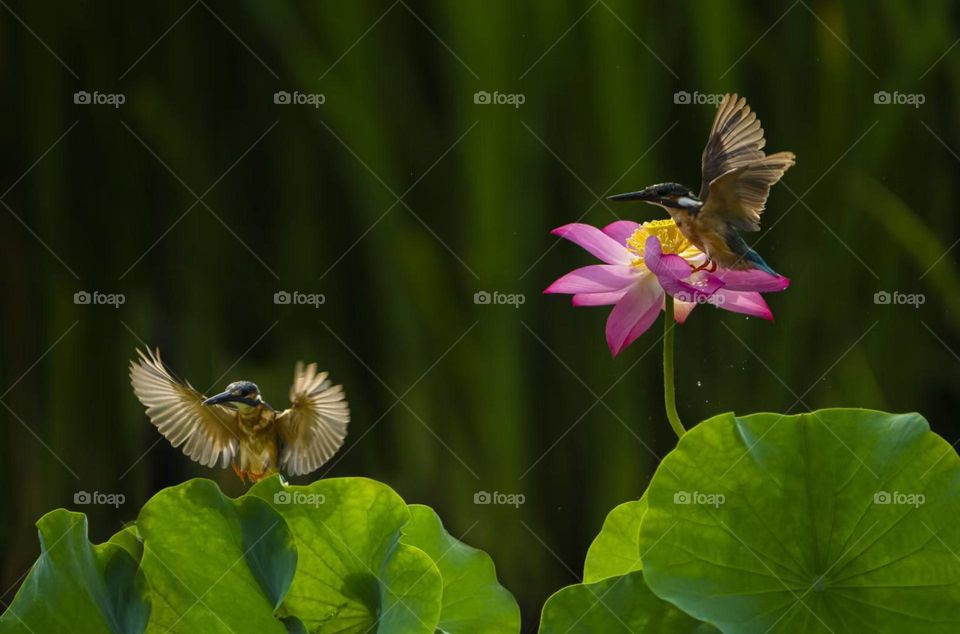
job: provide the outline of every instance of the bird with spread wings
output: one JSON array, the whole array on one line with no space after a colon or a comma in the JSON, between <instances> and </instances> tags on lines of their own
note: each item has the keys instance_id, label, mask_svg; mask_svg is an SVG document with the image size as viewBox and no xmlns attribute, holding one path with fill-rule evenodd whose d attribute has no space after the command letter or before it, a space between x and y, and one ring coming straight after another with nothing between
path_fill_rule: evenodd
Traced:
<instances>
[{"instance_id":1,"label":"bird with spread wings","mask_svg":"<svg viewBox=\"0 0 960 634\"><path fill-rule=\"evenodd\" d=\"M795 162L795 155L788 151L768 155L763 152L766 141L761 123L744 98L734 94L726 94L720 104L701 158L702 183L698 195L682 184L672 182L656 184L639 191L611 196L614 201L641 201L660 206L668 212L685 238L708 256L710 266L731 269L758 269L774 275L778 275L738 233L759 231L761 216L771 189Z\"/></svg>"},{"instance_id":2,"label":"bird with spread wings","mask_svg":"<svg viewBox=\"0 0 960 634\"><path fill-rule=\"evenodd\" d=\"M130 363L130 379L135 394L146 409L147 416L167 440L193 460L210 467L231 465L238 477L255 482L280 470L289 475L305 475L317 469L328 461L343 444L351 417L342 385L333 385L326 372L317 372L317 364L297 362L289 395L291 406L280 413L262 399L257 385L249 381L233 381L219 394L207 398L187 383L174 377L160 359L159 351L138 351L139 358Z\"/></svg>"}]
</instances>

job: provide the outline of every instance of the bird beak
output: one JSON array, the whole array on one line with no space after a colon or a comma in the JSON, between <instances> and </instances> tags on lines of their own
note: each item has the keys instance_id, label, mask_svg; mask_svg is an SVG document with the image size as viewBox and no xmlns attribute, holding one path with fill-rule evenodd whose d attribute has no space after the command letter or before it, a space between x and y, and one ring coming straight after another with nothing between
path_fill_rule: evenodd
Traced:
<instances>
[{"instance_id":1,"label":"bird beak","mask_svg":"<svg viewBox=\"0 0 960 634\"><path fill-rule=\"evenodd\" d=\"M642 201L651 202L655 200L655 198L647 189L638 191L609 196L608 200L620 202L625 201Z\"/></svg>"},{"instance_id":2,"label":"bird beak","mask_svg":"<svg viewBox=\"0 0 960 634\"><path fill-rule=\"evenodd\" d=\"M207 406L211 406L217 404L221 404L230 402L237 399L230 391L225 391L225 392L218 394L207 399L202 402L202 405Z\"/></svg>"}]
</instances>

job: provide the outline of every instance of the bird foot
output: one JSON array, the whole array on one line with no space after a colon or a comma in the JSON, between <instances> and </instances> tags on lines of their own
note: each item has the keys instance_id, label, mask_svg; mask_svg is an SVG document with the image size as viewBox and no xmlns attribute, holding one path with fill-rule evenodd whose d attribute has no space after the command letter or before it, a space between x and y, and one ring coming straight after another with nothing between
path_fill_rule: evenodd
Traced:
<instances>
[{"instance_id":1,"label":"bird foot","mask_svg":"<svg viewBox=\"0 0 960 634\"><path fill-rule=\"evenodd\" d=\"M241 481L241 482L245 482L245 477L247 473L239 468L237 465L232 463L231 465L234 472ZM253 481L252 473L251 475L251 481Z\"/></svg>"},{"instance_id":2,"label":"bird foot","mask_svg":"<svg viewBox=\"0 0 960 634\"><path fill-rule=\"evenodd\" d=\"M717 262L709 260L702 264L692 269L692 272L697 272L703 270L707 270L707 272L712 273L716 271L718 267Z\"/></svg>"},{"instance_id":3,"label":"bird foot","mask_svg":"<svg viewBox=\"0 0 960 634\"><path fill-rule=\"evenodd\" d=\"M247 472L247 475L251 483L256 483L268 475L268 472L261 471L259 472Z\"/></svg>"}]
</instances>

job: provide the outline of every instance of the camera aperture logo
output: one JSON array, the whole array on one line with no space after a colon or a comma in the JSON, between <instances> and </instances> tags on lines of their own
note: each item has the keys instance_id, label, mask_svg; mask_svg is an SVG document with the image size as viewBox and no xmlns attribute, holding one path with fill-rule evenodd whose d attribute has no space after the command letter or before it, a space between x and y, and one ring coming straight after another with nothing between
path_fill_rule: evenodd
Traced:
<instances>
[{"instance_id":1,"label":"camera aperture logo","mask_svg":"<svg viewBox=\"0 0 960 634\"><path fill-rule=\"evenodd\" d=\"M106 105L118 108L125 103L127 97L122 93L102 93L98 91L90 92L81 90L74 93L73 98L74 104L79 105Z\"/></svg>"},{"instance_id":2,"label":"camera aperture logo","mask_svg":"<svg viewBox=\"0 0 960 634\"><path fill-rule=\"evenodd\" d=\"M696 491L692 492L682 491L677 491L674 495L674 504L681 505L691 505L712 506L716 508L725 503L725 495L721 493L708 493Z\"/></svg>"},{"instance_id":3,"label":"camera aperture logo","mask_svg":"<svg viewBox=\"0 0 960 634\"><path fill-rule=\"evenodd\" d=\"M886 91L877 91L873 97L874 104L879 105L909 105L918 108L925 103L926 99L925 95L921 93L902 93L895 91L891 93Z\"/></svg>"},{"instance_id":4,"label":"camera aperture logo","mask_svg":"<svg viewBox=\"0 0 960 634\"><path fill-rule=\"evenodd\" d=\"M325 495L318 493L308 493L303 491L289 490L282 490L275 493L273 499L275 504L280 505L300 505L317 507L325 503Z\"/></svg>"},{"instance_id":5,"label":"camera aperture logo","mask_svg":"<svg viewBox=\"0 0 960 634\"><path fill-rule=\"evenodd\" d=\"M274 294L273 298L274 304L279 305L311 306L316 309L325 303L325 295L321 293L305 293L298 291L289 292L287 291L279 291Z\"/></svg>"},{"instance_id":6,"label":"camera aperture logo","mask_svg":"<svg viewBox=\"0 0 960 634\"><path fill-rule=\"evenodd\" d=\"M525 503L525 495L518 493L502 493L497 491L491 492L483 491L479 491L474 494L474 504L479 505L496 505L511 506L518 508Z\"/></svg>"},{"instance_id":7,"label":"camera aperture logo","mask_svg":"<svg viewBox=\"0 0 960 634\"><path fill-rule=\"evenodd\" d=\"M74 494L74 504L79 505L108 505L118 508L125 503L125 495L121 493L104 493L97 491L90 492L84 491L79 491Z\"/></svg>"},{"instance_id":8,"label":"camera aperture logo","mask_svg":"<svg viewBox=\"0 0 960 634\"><path fill-rule=\"evenodd\" d=\"M503 305L512 306L518 308L525 303L525 294L508 294L497 291L490 292L486 291L479 291L474 294L474 304L479 305Z\"/></svg>"},{"instance_id":9,"label":"camera aperture logo","mask_svg":"<svg viewBox=\"0 0 960 634\"><path fill-rule=\"evenodd\" d=\"M316 110L321 105L325 104L326 98L324 93L302 93L298 91L290 92L281 90L274 93L273 98L274 104L281 105L304 105L313 106Z\"/></svg>"},{"instance_id":10,"label":"camera aperture logo","mask_svg":"<svg viewBox=\"0 0 960 634\"><path fill-rule=\"evenodd\" d=\"M526 99L524 93L502 93L498 91L490 92L482 90L474 93L474 104L481 105L510 105L517 109L524 104Z\"/></svg>"},{"instance_id":11,"label":"camera aperture logo","mask_svg":"<svg viewBox=\"0 0 960 634\"><path fill-rule=\"evenodd\" d=\"M89 291L79 291L73 294L73 303L76 305L105 305L117 308L125 303L125 295L120 293L103 293L99 291L87 292Z\"/></svg>"},{"instance_id":12,"label":"camera aperture logo","mask_svg":"<svg viewBox=\"0 0 960 634\"><path fill-rule=\"evenodd\" d=\"M883 491L879 491L874 494L873 499L875 505L907 505L917 508L925 503L925 495L921 493L907 493L896 491L891 492Z\"/></svg>"},{"instance_id":13,"label":"camera aperture logo","mask_svg":"<svg viewBox=\"0 0 960 634\"><path fill-rule=\"evenodd\" d=\"M681 105L708 105L719 106L722 100L723 95L719 93L701 93L697 91L690 92L686 91L679 91L673 94L674 104Z\"/></svg>"},{"instance_id":14,"label":"camera aperture logo","mask_svg":"<svg viewBox=\"0 0 960 634\"><path fill-rule=\"evenodd\" d=\"M904 293L897 291L890 292L886 291L879 291L873 295L875 305L903 305L912 306L917 309L925 303L925 295L918 293Z\"/></svg>"}]
</instances>

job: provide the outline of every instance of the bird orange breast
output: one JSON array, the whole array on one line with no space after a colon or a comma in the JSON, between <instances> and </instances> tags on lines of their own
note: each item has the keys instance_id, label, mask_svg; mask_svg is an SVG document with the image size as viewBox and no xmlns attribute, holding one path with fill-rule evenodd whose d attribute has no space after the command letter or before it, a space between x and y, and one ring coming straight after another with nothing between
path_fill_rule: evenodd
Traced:
<instances>
[{"instance_id":1,"label":"bird orange breast","mask_svg":"<svg viewBox=\"0 0 960 634\"><path fill-rule=\"evenodd\" d=\"M239 448L239 470L247 473L252 477L255 473L257 476L275 471L277 464L277 435L270 430L261 430L260 432L247 436L240 441Z\"/></svg>"},{"instance_id":2,"label":"bird orange breast","mask_svg":"<svg viewBox=\"0 0 960 634\"><path fill-rule=\"evenodd\" d=\"M685 210L676 210L671 210L671 216L684 237L698 248L703 250L700 233L698 230L697 216Z\"/></svg>"}]
</instances>

